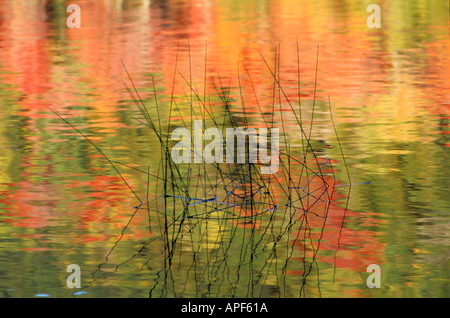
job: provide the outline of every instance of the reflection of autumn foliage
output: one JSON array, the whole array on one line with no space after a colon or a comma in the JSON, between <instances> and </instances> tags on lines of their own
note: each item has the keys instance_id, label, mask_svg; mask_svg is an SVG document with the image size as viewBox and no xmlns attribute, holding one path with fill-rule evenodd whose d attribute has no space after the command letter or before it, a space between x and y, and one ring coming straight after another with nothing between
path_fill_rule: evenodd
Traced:
<instances>
[{"instance_id":1,"label":"reflection of autumn foliage","mask_svg":"<svg viewBox=\"0 0 450 318\"><path fill-rule=\"evenodd\" d=\"M4 212L4 216L10 216L3 221L15 226L30 228L40 228L57 225L62 222L67 224L67 231L77 231L77 238L78 242L102 241L116 239L108 233L108 229L120 229L127 224L133 210L133 203L120 177L102 176L94 176L92 180L84 181L69 181L64 188L70 192L74 191L76 199L65 203L61 192L59 193L57 187L47 182L38 182L28 181L27 175L23 174L23 181L13 185L17 190L8 193L4 192L2 201L7 207ZM148 237L149 233L145 229L147 218L146 212L142 211L134 217L132 235L127 234L123 239L134 239L144 237Z\"/></svg>"},{"instance_id":2,"label":"reflection of autumn foliage","mask_svg":"<svg viewBox=\"0 0 450 318\"><path fill-rule=\"evenodd\" d=\"M449 94L450 88L450 57L446 54L442 54L450 50L448 39L439 41L427 43L427 49L426 53L430 60L427 66L425 75L426 83L423 89L427 97L431 100L437 102L435 103L426 105L434 114L443 115L448 115L450 106L449 103L450 98Z\"/></svg>"},{"instance_id":3,"label":"reflection of autumn foliage","mask_svg":"<svg viewBox=\"0 0 450 318\"><path fill-rule=\"evenodd\" d=\"M3 4L0 12L2 21L0 25L0 36L2 39L2 46L0 52L1 67L10 74L5 78L1 80L6 83L15 85L21 94L21 99L20 104L22 107L21 115L33 118L38 118L42 116L37 113L43 110L48 106L48 100L42 98L51 88L50 80L52 67L48 50L49 46L49 26L45 22L45 13L43 4L18 1L20 2L8 2ZM27 11L27 15L22 13Z\"/></svg>"},{"instance_id":4,"label":"reflection of autumn foliage","mask_svg":"<svg viewBox=\"0 0 450 318\"><path fill-rule=\"evenodd\" d=\"M119 177L105 176L96 175L91 181L71 181L67 187L79 194L79 200L88 203L81 206L77 214L72 215L75 219L78 228L90 231L89 240L104 240L111 239L101 233L107 232L107 228L116 229L122 229L128 222L131 216L134 211L133 206L133 202L128 194L128 190ZM145 229L147 218L146 211L142 210L133 217L132 235L128 234L122 240L137 239L144 237L148 237L149 233Z\"/></svg>"},{"instance_id":5,"label":"reflection of autumn foliage","mask_svg":"<svg viewBox=\"0 0 450 318\"><path fill-rule=\"evenodd\" d=\"M448 122L450 110L450 57L441 54L441 52L450 52L449 42L446 40L432 42L427 44L427 55L432 59L427 68L426 73L427 83L423 89L425 96L434 103L427 103L426 108L434 114L438 115L442 119L438 132L446 138L445 146L450 147L450 144L446 135L450 134L450 131L448 127Z\"/></svg>"},{"instance_id":6,"label":"reflection of autumn foliage","mask_svg":"<svg viewBox=\"0 0 450 318\"><path fill-rule=\"evenodd\" d=\"M366 158L374 154L413 150L384 149L386 139L391 147L396 148L396 143L432 142L430 134L448 135L449 63L447 39L427 37L416 47L407 47L411 41L394 38L400 35L388 27L378 30L366 30L364 12L359 12L360 1L345 1L345 6L331 1L301 2L291 0L269 1L100 1L78 0L82 10L82 28L69 30L65 26L65 6L69 3L50 1L4 1L0 7L0 78L6 94L14 91L17 101L5 104L0 116L0 125L5 127L1 141L10 153L21 152L17 159L2 165L2 220L20 236L21 230L31 234L22 237L39 241L56 239L37 236L33 233L51 227L51 232L83 245L93 242L115 242L124 226L133 218L121 241L149 239L147 210L135 210L136 203L121 179L91 168L76 176L72 168L84 165L84 152L79 150L64 171L56 170L53 161L60 153L58 147L76 134L62 122L55 124L55 117L46 107L51 107L66 118L77 120L78 126L93 134L92 139L113 151L117 136L127 139L142 137L128 132L137 128L125 122L137 111L121 81L128 82L125 65L148 108L154 112L153 78L159 99L161 114L165 117L172 93L179 105L198 104L197 96L191 94L190 84L214 114L221 112L224 103L217 101L217 92L230 95L230 108L241 121L244 115L252 127L265 127L260 112L269 118L274 107L286 111L283 126L290 137L293 117L286 96L296 110L301 97L305 124L310 119L313 96L322 104L331 98L337 123L347 137L347 146L353 142L356 165L367 165ZM346 210L342 181L323 175L333 195L329 208L325 209L326 202L319 202L307 211L296 209L289 239L294 249L291 261L296 264L286 270L289 275L303 275L298 264L313 257L320 263L363 272L368 264L383 262L386 258L385 233L377 233L382 222L378 214ZM237 215L244 218L230 221L237 233L265 232L265 214L250 222L251 210L241 209ZM391 166L406 173L401 177L388 177L404 195L402 180L426 172L402 167L400 159L391 160L385 165L377 163L367 169L372 171ZM228 240L219 222L211 221L204 243L209 250L215 248L220 240ZM148 144L120 144L123 160L141 158L138 147L148 150ZM327 144L333 133L329 127L314 132L314 138ZM172 112L173 120L189 118L192 114L181 107L180 112ZM422 33L445 32L428 22ZM272 194L281 202L286 199L285 192L274 188ZM48 146L46 142L57 145L51 155L39 155ZM27 149L16 150L15 137L26 142ZM49 247L37 246L24 249L34 251L48 251ZM152 221L158 231L157 215L152 211ZM13 124L16 136L12 139L8 130ZM159 164L155 158L150 158L152 169ZM437 115L441 121L437 124L429 114ZM318 55L317 83L315 83L317 51ZM310 186L321 187L316 179ZM282 93L271 71L283 88ZM444 137L441 145L450 146ZM204 94L214 97L208 101ZM422 159L422 151L415 154Z\"/></svg>"},{"instance_id":7,"label":"reflection of autumn foliage","mask_svg":"<svg viewBox=\"0 0 450 318\"><path fill-rule=\"evenodd\" d=\"M57 224L57 212L55 207L59 199L53 195L54 186L47 182L37 182L32 180L30 174L25 169L22 175L23 179L20 183L10 185L16 190L3 192L5 197L2 201L6 200L8 203L5 209L4 214L12 217L4 221L16 226L30 228L41 228ZM48 171L41 171L41 177L50 172Z\"/></svg>"},{"instance_id":8,"label":"reflection of autumn foliage","mask_svg":"<svg viewBox=\"0 0 450 318\"><path fill-rule=\"evenodd\" d=\"M353 229L352 223L361 223L360 226L377 226L381 220L369 217L365 214L351 211L345 207L346 191L339 191L340 183L327 174L314 179L322 179L314 185L310 183L312 193L316 189L322 189L323 182L329 186L328 193L316 191L314 199L321 199L312 201L309 209L305 203L306 214L303 210L296 214L297 222L302 225L293 242L297 250L303 253L303 257L292 257L301 261L306 257L315 257L318 262L334 264L339 268L350 268L357 271L362 270L370 264L383 258L384 245L377 240L376 233L359 228ZM340 254L335 258L333 251ZM331 203L326 198L332 198Z\"/></svg>"},{"instance_id":9,"label":"reflection of autumn foliage","mask_svg":"<svg viewBox=\"0 0 450 318\"><path fill-rule=\"evenodd\" d=\"M113 133L121 126L114 114L119 109L118 102L126 96L121 81L125 76L122 61L132 75L138 88L152 85L142 73L151 72L164 74L164 81L156 84L164 86L166 92L171 92L176 59L179 71L202 92L205 67L205 51L207 46L207 76L224 78L223 86L228 85L227 78L233 78L233 88L238 85L236 75L239 59L248 67L262 107L267 107L271 100L263 98L272 82L259 53L263 54L274 69L275 50L280 49L280 81L284 84L287 95L293 102L298 95L296 64L300 57L302 98L312 97L314 82L317 44L320 44L317 98L325 100L329 94L335 102L358 108L363 103L369 107L379 102L367 95L389 94L385 85L392 74L392 57L378 50L372 34L360 28L360 16L349 15L342 21L331 11L320 12L320 16L312 19L317 8L310 4L297 5L288 0L251 5L250 12L238 4L214 5L195 0L191 0L176 5L157 2L116 5L112 2L77 1L82 8L82 27L78 29L61 28L59 35L67 42L67 48L52 40L54 30L48 20L53 16L42 2L8 1L1 9L2 21L0 32L3 40L0 55L3 68L12 74L6 81L17 86L24 96L20 104L26 117L39 117L49 104L56 109L83 104L94 109L89 112L73 110L65 116L101 114L103 120L92 122L93 126L105 128L104 132ZM438 96L445 91L439 82L447 77L443 53L442 44L432 42L428 46L430 76L426 77L425 96ZM249 80L243 77L242 87L249 114L254 114L257 106ZM190 91L178 73L176 96L183 96ZM353 32L323 32L324 27L332 27L332 31L345 30ZM80 102L79 94L93 97ZM71 54L62 63L60 54ZM62 17L56 22L64 25L66 13ZM246 73L241 64L241 72Z\"/></svg>"}]
</instances>

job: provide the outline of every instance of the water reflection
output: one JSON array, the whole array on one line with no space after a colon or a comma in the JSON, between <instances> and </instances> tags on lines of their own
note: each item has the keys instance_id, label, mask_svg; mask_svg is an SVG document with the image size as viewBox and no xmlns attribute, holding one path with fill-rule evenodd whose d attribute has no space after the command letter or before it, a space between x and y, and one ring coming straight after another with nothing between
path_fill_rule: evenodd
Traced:
<instances>
[{"instance_id":1,"label":"water reflection","mask_svg":"<svg viewBox=\"0 0 450 318\"><path fill-rule=\"evenodd\" d=\"M448 53L447 7L443 4L418 1L383 6L383 28L373 31L365 27L366 12L363 1L298 3L294 1L209 2L193 1L78 1L82 9L82 29L65 28L66 4L59 1L8 1L1 6L0 43L0 180L2 289L11 297L32 297L38 293L65 298L73 292L65 287L66 265L76 263L83 269L83 284L88 285L94 272L120 236L138 204L129 189L93 147L49 111L48 106L73 123L113 159L127 166L120 166L124 177L139 196L146 197L147 188L155 189L142 171L159 166L158 141L134 117L142 118L121 81L127 81L125 65L151 114L156 118L155 94L159 103L160 118L169 119L170 94L186 103L178 105L181 113L171 114L174 126L190 116L189 101L198 101L189 88L190 83L203 96L219 91L230 99L230 108L236 121L244 122L243 107L238 102L243 95L245 118L261 126L261 112L271 119L274 105L282 105L285 134L295 136L295 118L288 116L289 107L282 97L273 94L275 85L264 61L278 74L286 94L292 102L301 97L305 124L312 115L312 102L316 86L315 118L312 139L316 150L323 158L332 158L337 180L344 184L347 178L327 112L328 95L332 101L336 125L354 183L372 183L353 187L347 213L343 187L337 188L317 258L321 296L392 297L448 296L446 270L447 214L448 209L446 172L448 159ZM233 257L240 254L240 246L229 245L229 264L221 268L220 242L230 242L231 229L246 239L244 233L267 226L267 219L253 224L235 222L227 225L211 219L195 245L183 236L179 256L188 259L197 251L205 251L209 258L195 271L183 263L178 273L157 272L165 266L156 234L160 220L158 214L152 214L150 232L147 211L141 210L134 218L108 262L95 277L95 282L85 297L146 297L152 288L158 296L165 277L185 282L184 295L194 295L205 286L186 279L191 273L203 271L206 276L236 269ZM266 263L241 276L264 284L268 288L254 291L254 296L296 295L297 282L304 272L300 253L305 247L302 240L291 240L293 249L291 260L300 264L287 270L285 285L273 270L284 256L265 258ZM383 289L370 291L365 285L365 269L371 262L383 266ZM126 261L150 239L157 248L146 247L139 255L115 271L115 266ZM223 101L218 96L209 103L218 114L223 111ZM314 273L306 296L319 296ZM341 235L339 251L334 258L344 212L345 222ZM264 251L271 250L274 244L272 239L264 242ZM316 84L316 56L319 44L318 80ZM301 146L301 140L293 138L291 146ZM173 285L167 284L166 293L173 293ZM214 81L205 83L205 74ZM311 228L322 228L312 221ZM301 71L298 78L297 60Z\"/></svg>"}]
</instances>

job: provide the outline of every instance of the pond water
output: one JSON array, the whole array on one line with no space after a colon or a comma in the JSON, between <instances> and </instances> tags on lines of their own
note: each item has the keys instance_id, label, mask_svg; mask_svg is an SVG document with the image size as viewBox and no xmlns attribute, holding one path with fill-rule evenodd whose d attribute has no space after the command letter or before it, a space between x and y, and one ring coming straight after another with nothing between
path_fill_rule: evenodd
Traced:
<instances>
[{"instance_id":1,"label":"pond water","mask_svg":"<svg viewBox=\"0 0 450 318\"><path fill-rule=\"evenodd\" d=\"M0 8L0 287L2 297L75 297L127 297L449 297L449 268L449 91L448 3L419 0L381 4L381 28L367 28L368 1L213 1L191 0L167 1L75 1L81 7L81 28L67 28L66 1L49 1L5 1ZM204 119L205 127L279 127L281 162L276 175L261 176L257 165L241 165L173 164L162 148L176 144L165 140L176 127L193 127L194 119ZM81 270L81 289L67 288L68 265L77 263ZM377 264L381 269L381 288L367 288L368 265ZM143 112L137 99L144 101L147 113Z\"/></svg>"}]
</instances>

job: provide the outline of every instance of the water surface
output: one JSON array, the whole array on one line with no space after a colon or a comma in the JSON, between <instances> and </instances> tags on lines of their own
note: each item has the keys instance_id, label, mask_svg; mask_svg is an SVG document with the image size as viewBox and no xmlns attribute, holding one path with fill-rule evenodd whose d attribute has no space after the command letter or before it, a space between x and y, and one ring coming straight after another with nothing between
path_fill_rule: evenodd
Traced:
<instances>
[{"instance_id":1,"label":"water surface","mask_svg":"<svg viewBox=\"0 0 450 318\"><path fill-rule=\"evenodd\" d=\"M76 263L82 268L83 297L149 297L172 297L231 296L252 297L448 297L449 270L448 253L448 166L449 156L448 125L449 89L448 4L437 1L415 1L382 4L382 26L379 30L366 27L368 1L257 1L77 1L82 11L81 29L67 29L65 1L4 1L0 8L0 287L4 297L70 297L75 290L66 287L67 265ZM198 96L210 96L216 117L224 119L224 104L219 97L228 95L236 122L262 125L261 113L270 119L275 104L279 108L273 125L284 129L294 154L302 144L294 117L287 102L274 92L273 69L288 96L295 104L301 98L303 121L306 128L315 113L311 141L323 163L329 159L338 185L319 251L312 262L308 241L295 226L279 242L287 247L274 250L274 243L287 221L278 213L271 219L267 214L253 224L207 221L178 240L172 271L167 269L167 244L158 238L163 222L158 214L132 208L140 204L136 197L153 197L161 193L161 184L147 178L144 170L158 175L160 152L158 140L137 118L143 118L123 84L130 83L124 65L153 117L159 110L165 130L170 116L172 128L192 118L190 105L199 106ZM54 114L50 108L71 122L114 160L140 170L120 167L120 171L135 194L93 146ZM367 265L378 264L382 270L381 289L366 288ZM331 101L334 121L350 175L349 181L329 113L327 101ZM203 182L192 175L192 191L202 191ZM172 97L180 102L177 113L168 113ZM311 219L311 234L320 233L321 223ZM243 246L252 246L253 253L243 255ZM311 264L312 268L307 280L302 279ZM347 210L348 182L352 183ZM133 257L145 245L145 251Z\"/></svg>"}]
</instances>

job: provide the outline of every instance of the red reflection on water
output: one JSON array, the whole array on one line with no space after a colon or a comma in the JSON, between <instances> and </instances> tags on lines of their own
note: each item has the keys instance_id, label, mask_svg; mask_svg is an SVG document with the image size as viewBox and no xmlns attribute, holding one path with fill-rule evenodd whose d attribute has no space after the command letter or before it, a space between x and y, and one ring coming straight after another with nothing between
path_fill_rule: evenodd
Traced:
<instances>
[{"instance_id":1,"label":"red reflection on water","mask_svg":"<svg viewBox=\"0 0 450 318\"><path fill-rule=\"evenodd\" d=\"M370 264L375 263L380 264L384 258L383 254L386 244L379 242L378 233L363 228L368 227L375 228L381 224L382 220L378 219L376 213L369 214L350 210L345 206L348 193L348 186L335 179L332 174L335 169L328 165L330 161L317 157L317 161L307 160L309 170L299 170L298 164L289 172L292 177L290 188L291 206L280 212L290 216L295 225L291 228L295 230L289 235L292 239L291 243L295 251L293 259L302 262L313 258L320 263L328 263L339 268L346 268L356 271L363 271ZM281 201L286 198L285 192L278 190L275 195ZM277 178L282 179L282 173L279 172ZM299 176L303 176L299 183Z\"/></svg>"}]
</instances>

